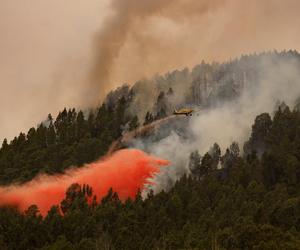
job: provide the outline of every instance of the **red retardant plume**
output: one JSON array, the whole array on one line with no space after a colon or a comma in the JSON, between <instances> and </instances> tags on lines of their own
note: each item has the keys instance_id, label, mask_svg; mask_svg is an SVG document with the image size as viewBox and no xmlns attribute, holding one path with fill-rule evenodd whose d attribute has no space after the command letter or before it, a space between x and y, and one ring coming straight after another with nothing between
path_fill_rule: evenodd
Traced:
<instances>
[{"instance_id":1,"label":"red retardant plume","mask_svg":"<svg viewBox=\"0 0 300 250\"><path fill-rule=\"evenodd\" d=\"M117 192L121 200L129 198L134 198L138 190L142 190L145 184L149 184L149 178L160 171L160 167L169 164L169 162L155 158L139 150L131 149L125 149L117 152L107 158L98 161L94 163L88 164L81 168L67 171L64 175L54 176L39 176L27 184L4 187L0 187L0 205L11 205L16 206L22 211L26 210L30 205L34 204L38 206L42 215L46 215L50 208L54 205L58 205L64 199L67 188L74 183L82 184L87 184L93 188L94 195L96 195L98 200L105 196L110 188Z\"/></svg>"}]
</instances>

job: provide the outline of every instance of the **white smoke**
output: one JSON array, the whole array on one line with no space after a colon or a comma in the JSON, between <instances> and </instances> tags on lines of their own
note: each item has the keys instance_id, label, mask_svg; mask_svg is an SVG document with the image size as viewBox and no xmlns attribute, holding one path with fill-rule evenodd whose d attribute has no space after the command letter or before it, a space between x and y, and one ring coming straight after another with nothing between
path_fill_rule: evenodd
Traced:
<instances>
[{"instance_id":1,"label":"white smoke","mask_svg":"<svg viewBox=\"0 0 300 250\"><path fill-rule=\"evenodd\" d=\"M150 188L156 192L170 188L170 185L180 178L184 173L188 173L188 161L190 153L195 150L198 150L202 156L206 153L215 142L219 144L223 153L226 148L234 141L238 142L241 150L244 143L249 137L251 132L251 128L256 116L264 112L268 112L272 116L279 102L284 102L292 108L295 106L296 102L300 95L300 73L299 62L295 59L273 61L267 57L260 61L259 81L255 82L247 82L240 96L234 100L200 112L191 117L186 117L187 122L185 125L189 135L186 139L182 137L176 128L165 138L156 142L146 141L141 139L135 142L134 146L155 155L171 161L171 166L162 170L162 171L154 180L155 185Z\"/></svg>"}]
</instances>

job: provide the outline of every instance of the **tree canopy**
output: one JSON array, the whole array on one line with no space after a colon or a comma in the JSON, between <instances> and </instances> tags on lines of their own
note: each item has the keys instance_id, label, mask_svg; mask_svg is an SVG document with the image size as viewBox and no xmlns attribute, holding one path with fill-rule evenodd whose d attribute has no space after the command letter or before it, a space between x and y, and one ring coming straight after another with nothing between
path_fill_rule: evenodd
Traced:
<instances>
[{"instance_id":1,"label":"tree canopy","mask_svg":"<svg viewBox=\"0 0 300 250\"><path fill-rule=\"evenodd\" d=\"M66 192L65 198L60 204L52 207L45 218L40 217L38 208L33 204L22 214L12 207L0 207L0 249L194 249L299 249L300 243L300 139L300 111L279 110L275 113L274 120L267 118L269 128L260 133L254 130L249 140L265 141L264 150L260 157L253 151L240 155L238 143L234 143L221 155L219 146L215 144L202 158L198 152L191 152L190 162L191 176L184 175L169 192L161 192L155 195L150 191L144 200L138 192L136 199L121 202L117 194L112 190L100 201L93 197L93 189L87 185L81 186L75 183ZM256 119L253 130L257 129L256 122L267 115L263 114Z\"/></svg>"}]
</instances>

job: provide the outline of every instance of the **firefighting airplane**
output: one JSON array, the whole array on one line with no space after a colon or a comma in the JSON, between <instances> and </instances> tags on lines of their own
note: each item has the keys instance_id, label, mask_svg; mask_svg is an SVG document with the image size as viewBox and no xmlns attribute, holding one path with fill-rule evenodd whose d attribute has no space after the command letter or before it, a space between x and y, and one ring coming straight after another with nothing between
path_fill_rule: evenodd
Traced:
<instances>
[{"instance_id":1,"label":"firefighting airplane","mask_svg":"<svg viewBox=\"0 0 300 250\"><path fill-rule=\"evenodd\" d=\"M181 115L192 116L192 114L195 110L187 108L183 108L178 110L175 109L173 113L175 115Z\"/></svg>"}]
</instances>

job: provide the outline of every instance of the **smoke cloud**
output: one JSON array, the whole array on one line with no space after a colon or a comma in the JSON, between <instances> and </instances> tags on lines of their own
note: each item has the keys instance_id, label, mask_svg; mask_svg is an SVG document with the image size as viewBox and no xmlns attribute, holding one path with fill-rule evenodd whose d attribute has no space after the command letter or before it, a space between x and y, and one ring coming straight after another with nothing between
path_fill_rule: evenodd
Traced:
<instances>
[{"instance_id":1,"label":"smoke cloud","mask_svg":"<svg viewBox=\"0 0 300 250\"><path fill-rule=\"evenodd\" d=\"M95 194L98 200L105 196L110 188L117 192L121 200L129 198L134 198L138 190L143 190L145 184L149 184L149 179L160 171L160 167L170 163L167 161L152 157L138 150L132 150L128 149L119 151L110 157L97 162L85 165L83 168L71 170L60 176L41 176L26 184L6 187L0 187L0 206L5 205L12 205L16 206L22 211L26 210L30 205L34 204L38 206L42 215L46 215L51 206L60 204L65 195L66 190L72 183L87 184L92 187Z\"/></svg>"},{"instance_id":2,"label":"smoke cloud","mask_svg":"<svg viewBox=\"0 0 300 250\"><path fill-rule=\"evenodd\" d=\"M223 60L245 53L264 50L297 48L300 37L297 27L299 21L296 10L300 5L296 0L288 0L288 3L276 0L262 2L257 0L249 2L234 0L197 1L187 0L164 1L159 0L149 1L141 1L131 0L126 2L115 0L110 5L112 13L104 22L103 27L98 34L95 40L95 57L91 72L91 82L95 88L91 87L98 96L103 98L106 93L121 83L126 81L133 82L145 77L150 77L156 73L184 67L190 67L204 59L208 61Z\"/></svg>"},{"instance_id":3,"label":"smoke cloud","mask_svg":"<svg viewBox=\"0 0 300 250\"><path fill-rule=\"evenodd\" d=\"M292 108L299 102L300 92L300 80L299 61L297 58L272 60L272 57L262 56L261 60L257 62L258 74L259 77L257 81L246 81L244 88L239 97L229 102L218 103L212 108L200 110L200 112L191 117L186 117L185 121L178 121L184 129L184 133L178 129L178 123L174 124L170 123L168 127L162 128L150 138L146 139L138 139L132 143L132 147L138 148L157 156L172 161L171 166L161 171L154 179L155 184L149 187L156 192L163 190L167 190L184 174L189 174L188 164L190 152L198 150L202 156L211 149L214 143L218 143L225 154L225 150L234 141L238 143L242 152L244 142L249 138L251 131L251 127L254 122L256 116L267 111L272 116L280 103L284 102ZM157 136L164 139L155 140Z\"/></svg>"},{"instance_id":4,"label":"smoke cloud","mask_svg":"<svg viewBox=\"0 0 300 250\"><path fill-rule=\"evenodd\" d=\"M102 29L97 36L95 43L95 58L91 73L91 81L96 91L92 92L97 94L96 100L103 99L109 90L117 86L112 81L112 72L120 55L121 51L126 44L127 40L133 39L132 43L137 43L138 47L136 49L141 58L152 53L156 46L158 41L146 37L138 32L144 30L149 19L163 17L171 20L175 22L183 22L188 18L199 16L211 9L213 9L220 5L224 0L203 1L181 0L170 1L162 0L155 0L151 1L143 0L131 0L127 1L111 0L112 15L105 20ZM127 59L130 64L130 57Z\"/></svg>"}]
</instances>

